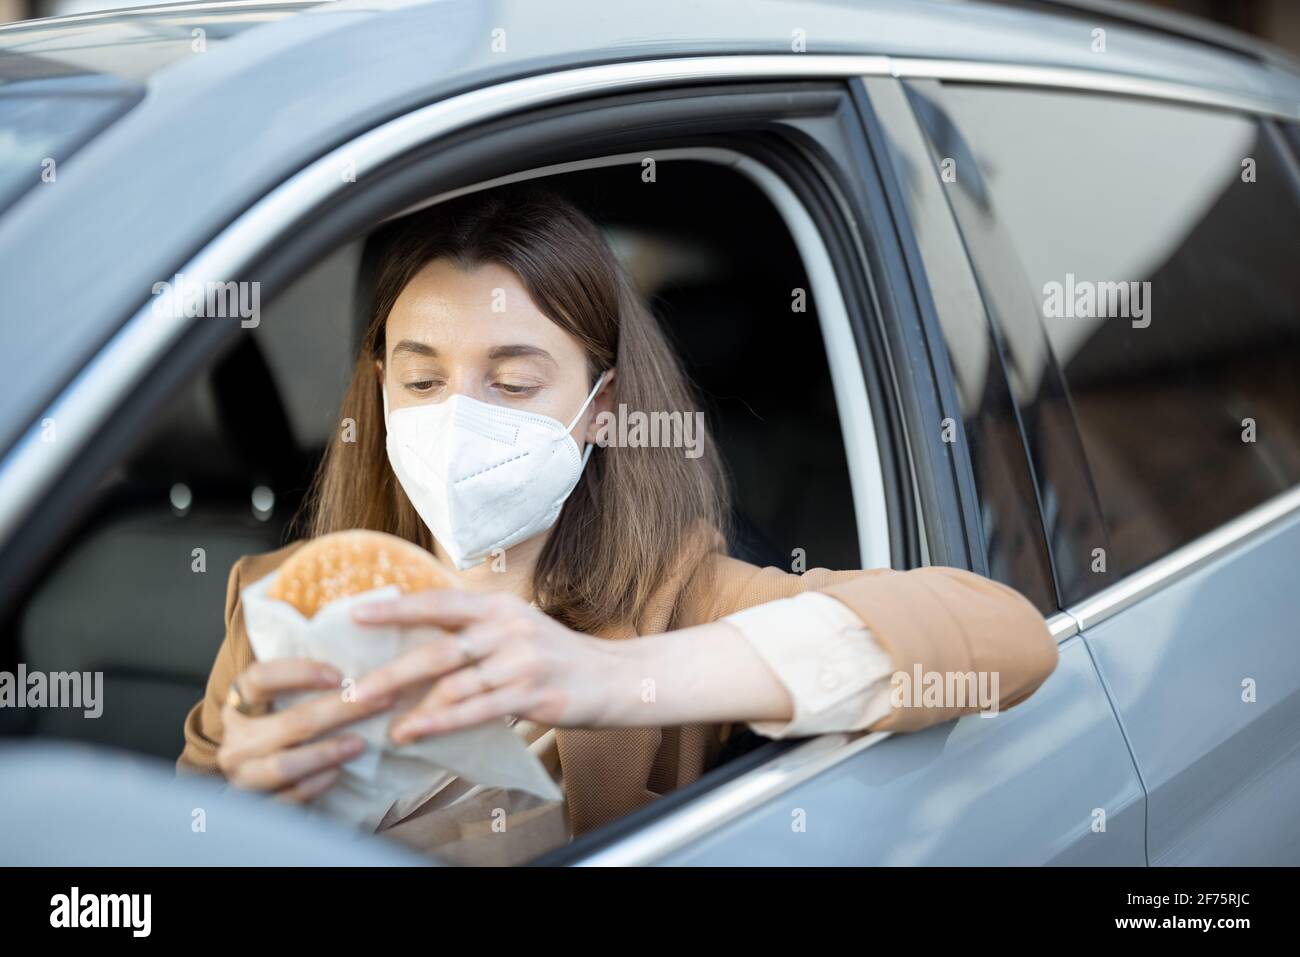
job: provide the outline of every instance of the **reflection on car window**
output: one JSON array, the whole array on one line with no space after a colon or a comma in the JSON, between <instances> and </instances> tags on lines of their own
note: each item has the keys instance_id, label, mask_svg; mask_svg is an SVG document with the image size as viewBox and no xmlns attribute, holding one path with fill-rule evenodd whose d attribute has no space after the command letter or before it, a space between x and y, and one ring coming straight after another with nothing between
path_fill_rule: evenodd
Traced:
<instances>
[{"instance_id":1,"label":"reflection on car window","mask_svg":"<svg viewBox=\"0 0 1300 957\"><path fill-rule=\"evenodd\" d=\"M140 11L123 10L101 17L38 20L7 25L0 32L0 83L28 78L35 64L43 76L55 71L62 75L83 74L109 75L140 82L173 63L208 52L252 28L272 23L313 7L311 2L287 2L243 8L209 9L180 6L171 9L151 7Z\"/></svg>"},{"instance_id":2,"label":"reflection on car window","mask_svg":"<svg viewBox=\"0 0 1300 957\"><path fill-rule=\"evenodd\" d=\"M972 150L992 205L1008 229L1053 351L1064 373L1109 538L1111 571L1130 572L1300 482L1300 268L1300 213L1292 177L1273 133L1249 117L1195 108L1092 95L947 86L943 102Z\"/></svg>"},{"instance_id":3,"label":"reflection on car window","mask_svg":"<svg viewBox=\"0 0 1300 957\"><path fill-rule=\"evenodd\" d=\"M188 8L121 11L110 16L30 21L0 28L0 212L37 183L57 181L57 166L144 98L144 82L163 68L218 49L244 32L312 8L310 0L254 7L196 11Z\"/></svg>"},{"instance_id":4,"label":"reflection on car window","mask_svg":"<svg viewBox=\"0 0 1300 957\"><path fill-rule=\"evenodd\" d=\"M142 89L100 77L59 77L0 86L0 212L26 190L41 182L57 183L58 166L80 146L137 102L143 93Z\"/></svg>"}]
</instances>

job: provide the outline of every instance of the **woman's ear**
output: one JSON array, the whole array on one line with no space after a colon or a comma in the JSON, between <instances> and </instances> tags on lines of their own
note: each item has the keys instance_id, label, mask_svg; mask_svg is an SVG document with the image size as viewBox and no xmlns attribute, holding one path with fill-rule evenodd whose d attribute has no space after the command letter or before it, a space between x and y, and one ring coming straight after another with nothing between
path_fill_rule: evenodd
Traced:
<instances>
[{"instance_id":1,"label":"woman's ear","mask_svg":"<svg viewBox=\"0 0 1300 957\"><path fill-rule=\"evenodd\" d=\"M592 414L586 429L585 441L589 443L595 443L600 434L605 431L603 424L606 419L601 417L603 412L612 414L614 405L614 394L613 383L617 369L611 367L605 374L601 387L591 403Z\"/></svg>"}]
</instances>

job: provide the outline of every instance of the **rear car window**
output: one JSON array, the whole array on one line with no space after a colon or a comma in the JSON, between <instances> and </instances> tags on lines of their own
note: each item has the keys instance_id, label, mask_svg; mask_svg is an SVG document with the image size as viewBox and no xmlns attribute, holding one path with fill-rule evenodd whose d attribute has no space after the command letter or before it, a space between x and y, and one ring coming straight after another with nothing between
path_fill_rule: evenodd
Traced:
<instances>
[{"instance_id":1,"label":"rear car window","mask_svg":"<svg viewBox=\"0 0 1300 957\"><path fill-rule=\"evenodd\" d=\"M1237 113L1100 95L946 85L943 104L973 152L990 203L1007 227L1046 335L1064 377L1109 540L1109 571L1124 574L1148 563L1300 482L1300 267L1300 216L1294 166L1274 128Z\"/></svg>"}]
</instances>

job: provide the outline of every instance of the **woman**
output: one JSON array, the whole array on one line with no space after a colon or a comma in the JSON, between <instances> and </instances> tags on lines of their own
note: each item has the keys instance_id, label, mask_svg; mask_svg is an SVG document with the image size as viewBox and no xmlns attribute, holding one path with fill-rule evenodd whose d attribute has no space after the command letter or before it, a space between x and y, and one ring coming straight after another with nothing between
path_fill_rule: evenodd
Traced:
<instances>
[{"instance_id":1,"label":"woman","mask_svg":"<svg viewBox=\"0 0 1300 957\"><path fill-rule=\"evenodd\" d=\"M308 506L310 535L358 527L390 532L429 549L461 574L465 592L432 592L368 606L357 613L361 625L435 625L455 632L399 659L359 683L355 702L326 694L282 712L265 713L268 701L287 692L338 687L342 676L312 661L253 661L240 611L239 588L271 572L297 545L239 561L230 573L226 633L203 701L189 713L179 768L220 773L236 786L305 802L327 790L363 745L340 728L389 708L403 688L428 687L421 704L392 723L391 735L402 742L507 716L564 788L563 808L530 805L523 795L491 793L454 778L414 814L381 823L382 830L453 859L478 836L501 835L489 826L493 808L512 809L504 838L477 858L515 861L613 819L704 773L737 722L771 737L866 729L909 732L977 709L977 703L891 700L892 674L992 673L1004 709L1027 697L1054 668L1058 652L1043 619L1027 601L1007 587L957 569L783 572L727 558L722 528L727 509L722 467L708 438L693 458L674 448L618 448L606 442L613 408L692 414L699 406L671 349L592 222L564 200L539 190L516 189L461 197L393 227L383 237L370 319L341 415L340 437L326 453Z\"/></svg>"}]
</instances>

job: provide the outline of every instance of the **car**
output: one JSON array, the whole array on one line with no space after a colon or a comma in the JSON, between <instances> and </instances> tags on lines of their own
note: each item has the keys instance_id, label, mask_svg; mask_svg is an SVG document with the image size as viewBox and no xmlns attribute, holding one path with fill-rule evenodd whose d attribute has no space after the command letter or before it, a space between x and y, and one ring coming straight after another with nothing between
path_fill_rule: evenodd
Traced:
<instances>
[{"instance_id":1,"label":"car","mask_svg":"<svg viewBox=\"0 0 1300 957\"><path fill-rule=\"evenodd\" d=\"M530 179L557 186L595 212L710 397L738 499L733 554L784 568L949 565L1009 583L1039 607L1060 647L1057 670L1026 702L907 734L831 734L791 741L742 734L707 775L539 858L543 864L1300 864L1300 657L1295 650L1300 550L1300 69L1280 54L1167 16L1126 19L1111 6L904 2L614 6L358 0L217 0L0 26L0 397L0 643L7 672L102 673L104 711L93 721L74 708L0 708L11 768L101 762L122 751L172 762L220 641L226 572L235 558L281 545L334 421L366 291L368 240L383 223L462 193ZM159 307L159 289L202 289L236 280L257 285L257 306L223 318ZM0 845L39 862L44 844L20 807L6 806ZM82 745L32 753L44 738Z\"/></svg>"}]
</instances>

